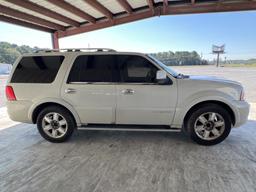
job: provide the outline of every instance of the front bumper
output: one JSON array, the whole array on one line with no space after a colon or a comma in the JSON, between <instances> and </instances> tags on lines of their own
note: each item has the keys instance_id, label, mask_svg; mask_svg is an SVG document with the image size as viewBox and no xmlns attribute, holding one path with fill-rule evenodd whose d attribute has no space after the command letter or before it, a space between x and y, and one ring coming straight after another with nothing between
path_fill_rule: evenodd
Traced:
<instances>
[{"instance_id":1,"label":"front bumper","mask_svg":"<svg viewBox=\"0 0 256 192\"><path fill-rule=\"evenodd\" d=\"M233 110L235 113L235 125L232 127L238 127L246 123L247 122L250 108L249 102L248 104L246 101L233 101L232 104Z\"/></svg>"}]
</instances>

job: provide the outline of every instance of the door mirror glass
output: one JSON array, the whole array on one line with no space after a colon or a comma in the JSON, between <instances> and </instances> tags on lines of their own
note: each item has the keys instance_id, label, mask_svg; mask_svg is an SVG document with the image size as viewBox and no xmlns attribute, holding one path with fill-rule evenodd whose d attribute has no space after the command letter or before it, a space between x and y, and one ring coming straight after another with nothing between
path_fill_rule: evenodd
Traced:
<instances>
[{"instance_id":1,"label":"door mirror glass","mask_svg":"<svg viewBox=\"0 0 256 192\"><path fill-rule=\"evenodd\" d=\"M156 75L156 79L159 80L165 80L167 77L167 73L166 72L162 70L158 70Z\"/></svg>"}]
</instances>

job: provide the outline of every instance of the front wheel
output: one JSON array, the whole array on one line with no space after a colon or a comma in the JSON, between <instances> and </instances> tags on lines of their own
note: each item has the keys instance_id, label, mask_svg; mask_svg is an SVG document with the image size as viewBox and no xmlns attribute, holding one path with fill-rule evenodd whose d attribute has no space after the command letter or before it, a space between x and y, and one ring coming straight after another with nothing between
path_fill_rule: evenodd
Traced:
<instances>
[{"instance_id":1,"label":"front wheel","mask_svg":"<svg viewBox=\"0 0 256 192\"><path fill-rule=\"evenodd\" d=\"M38 130L42 137L51 142L58 143L63 142L69 139L71 136L75 128L75 123L71 115L68 111L63 108L56 106L51 106L42 110L39 114L37 120L37 126Z\"/></svg>"},{"instance_id":2,"label":"front wheel","mask_svg":"<svg viewBox=\"0 0 256 192\"><path fill-rule=\"evenodd\" d=\"M214 145L219 143L223 141L229 134L231 130L231 119L229 113L223 107L216 104L207 104L205 105L200 106L202 107L196 109L189 117L185 125L188 132L192 140L199 144L204 145Z\"/></svg>"}]
</instances>

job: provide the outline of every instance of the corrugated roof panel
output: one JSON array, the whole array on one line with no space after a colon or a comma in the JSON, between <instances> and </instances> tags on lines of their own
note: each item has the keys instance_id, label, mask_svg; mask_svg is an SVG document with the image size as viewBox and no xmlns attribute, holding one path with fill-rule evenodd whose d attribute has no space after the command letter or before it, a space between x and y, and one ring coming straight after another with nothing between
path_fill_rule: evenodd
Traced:
<instances>
[{"instance_id":1,"label":"corrugated roof panel","mask_svg":"<svg viewBox=\"0 0 256 192\"><path fill-rule=\"evenodd\" d=\"M44 19L48 21L55 22L53 23L59 24L65 26L69 26L69 24L59 21L43 15L36 12L32 11L29 9L24 8L13 4L3 0L0 0L0 4L4 6L9 7L9 8L17 10L22 12L25 13L32 15L36 17Z\"/></svg>"},{"instance_id":2,"label":"corrugated roof panel","mask_svg":"<svg viewBox=\"0 0 256 192\"><path fill-rule=\"evenodd\" d=\"M114 14L118 13L123 12L125 11L121 5L115 0L98 0L99 4L100 3L110 11Z\"/></svg>"},{"instance_id":3,"label":"corrugated roof panel","mask_svg":"<svg viewBox=\"0 0 256 192\"><path fill-rule=\"evenodd\" d=\"M100 12L96 10L85 2L86 1L80 0L64 0L67 2L80 9L90 15L96 18L100 18L105 16L104 15L100 13Z\"/></svg>"},{"instance_id":4,"label":"corrugated roof panel","mask_svg":"<svg viewBox=\"0 0 256 192\"><path fill-rule=\"evenodd\" d=\"M147 2L147 0L127 0L132 7L132 8L136 8L143 7L148 5Z\"/></svg>"},{"instance_id":5,"label":"corrugated roof panel","mask_svg":"<svg viewBox=\"0 0 256 192\"><path fill-rule=\"evenodd\" d=\"M30 1L35 3L41 6L51 10L55 12L65 16L69 18L79 22L83 22L85 21L84 19L77 16L68 11L48 2L49 1L43 0L30 0Z\"/></svg>"}]
</instances>

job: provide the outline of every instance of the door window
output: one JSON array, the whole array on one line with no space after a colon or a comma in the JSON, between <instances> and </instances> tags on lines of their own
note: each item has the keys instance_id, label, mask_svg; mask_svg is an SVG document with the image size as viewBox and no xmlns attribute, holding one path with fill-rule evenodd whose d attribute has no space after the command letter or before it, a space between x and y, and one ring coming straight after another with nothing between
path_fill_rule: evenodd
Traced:
<instances>
[{"instance_id":1,"label":"door window","mask_svg":"<svg viewBox=\"0 0 256 192\"><path fill-rule=\"evenodd\" d=\"M68 83L77 82L112 82L112 74L113 56L109 55L81 55L83 56L78 56L75 60L68 78Z\"/></svg>"},{"instance_id":2,"label":"door window","mask_svg":"<svg viewBox=\"0 0 256 192\"><path fill-rule=\"evenodd\" d=\"M128 55L118 55L117 63L119 67L120 73L120 80L121 82L134 83L156 83L156 73L158 69L158 68L151 63L146 59L140 56Z\"/></svg>"}]
</instances>

